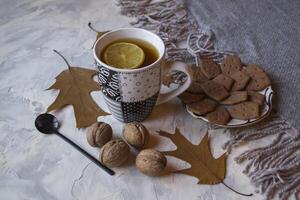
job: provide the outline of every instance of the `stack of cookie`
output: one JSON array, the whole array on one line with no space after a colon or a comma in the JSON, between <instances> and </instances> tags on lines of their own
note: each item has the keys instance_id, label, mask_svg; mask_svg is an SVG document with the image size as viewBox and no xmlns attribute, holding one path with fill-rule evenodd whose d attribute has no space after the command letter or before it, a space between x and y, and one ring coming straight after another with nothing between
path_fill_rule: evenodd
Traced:
<instances>
[{"instance_id":1,"label":"stack of cookie","mask_svg":"<svg viewBox=\"0 0 300 200\"><path fill-rule=\"evenodd\" d=\"M269 77L267 75L259 66L252 64L243 67L239 56L227 56L222 64L219 65L210 59L205 59L201 60L201 67L193 67L194 79L192 84L188 90L179 97L187 107L187 109L195 114L204 116L212 123L223 125L225 125L232 119L248 120L260 117L260 112L264 106L264 95L258 92L263 90L271 84Z\"/></svg>"}]
</instances>

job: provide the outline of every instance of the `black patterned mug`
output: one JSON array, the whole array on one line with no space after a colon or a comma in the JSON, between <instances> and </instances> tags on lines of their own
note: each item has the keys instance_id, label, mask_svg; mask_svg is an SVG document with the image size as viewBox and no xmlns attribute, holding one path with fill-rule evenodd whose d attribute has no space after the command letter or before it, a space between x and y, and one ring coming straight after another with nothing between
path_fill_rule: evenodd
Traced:
<instances>
[{"instance_id":1,"label":"black patterned mug","mask_svg":"<svg viewBox=\"0 0 300 200\"><path fill-rule=\"evenodd\" d=\"M98 74L100 83L102 86L102 92L106 103L110 111L115 118L120 121L126 123L134 121L142 121L150 115L155 105L161 104L177 96L186 90L190 85L192 81L192 73L190 68L187 64L180 62L174 62L167 65L164 63L165 46L161 38L152 32L143 29L135 28L124 28L109 32L100 37L96 42L93 50L95 62L99 72ZM155 62L145 67L134 69L122 69L113 67L106 64L101 60L101 53L107 45L113 42L124 38L129 39L138 39L143 40L153 45L156 49L158 51L159 57ZM160 94L162 73L162 69L167 67L169 71L171 70L176 70L181 71L187 74L187 79L183 85L172 91L164 94Z\"/></svg>"}]
</instances>

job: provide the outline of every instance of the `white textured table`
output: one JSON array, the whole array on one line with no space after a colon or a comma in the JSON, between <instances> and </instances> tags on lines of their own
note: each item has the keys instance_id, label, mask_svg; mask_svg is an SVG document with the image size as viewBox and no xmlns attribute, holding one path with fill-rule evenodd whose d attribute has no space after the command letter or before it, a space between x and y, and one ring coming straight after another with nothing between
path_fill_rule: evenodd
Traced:
<instances>
[{"instance_id":1,"label":"white textured table","mask_svg":"<svg viewBox=\"0 0 300 200\"><path fill-rule=\"evenodd\" d=\"M32 1L2 0L0 4L0 132L0 199L9 200L29 199L33 200L72 199L123 199L127 200L144 199L170 199L209 200L226 199L235 200L248 198L237 195L220 184L211 186L205 185L197 185L197 180L192 177L181 175L170 175L154 178L144 176L135 168L133 155L125 167L115 169L116 175L112 177L105 173L70 146L55 136L40 135L34 127L34 118L40 113L45 111L47 106L54 100L58 92L44 90L54 82L54 77L66 67L60 58L51 51L56 49L63 53L74 66L81 66L93 68L93 63L91 47L96 34L88 29L87 24L91 20L99 30L110 30L115 28L129 26L130 19L119 15L118 9L113 2L101 0L88 1L70 0L65 1L51 0ZM206 124L189 116L183 109L179 101L175 99L170 102L156 108L150 117L144 123L151 132L151 146L160 150L169 150L175 147L170 140L158 136L155 130L163 129L172 133L177 125L193 143L198 143L207 130ZM75 122L72 107L68 106L60 112L54 113L62 123L60 131L98 158L99 150L88 145L85 136L85 130L75 128ZM228 156L226 183L239 191L247 193L254 192L255 188L249 183L249 179L242 173L243 166L239 166L233 161L233 157L241 152L234 151ZM220 129L209 132L213 147L212 152L216 157L223 153L221 146L227 139L226 133ZM111 116L98 118L108 123L113 127L115 137L121 137L122 125ZM169 163L168 168L188 167L187 164L176 159L168 158ZM100 92L91 93L102 108L106 109ZM250 199L263 199L260 195L256 194ZM247 145L239 150L247 149Z\"/></svg>"}]
</instances>

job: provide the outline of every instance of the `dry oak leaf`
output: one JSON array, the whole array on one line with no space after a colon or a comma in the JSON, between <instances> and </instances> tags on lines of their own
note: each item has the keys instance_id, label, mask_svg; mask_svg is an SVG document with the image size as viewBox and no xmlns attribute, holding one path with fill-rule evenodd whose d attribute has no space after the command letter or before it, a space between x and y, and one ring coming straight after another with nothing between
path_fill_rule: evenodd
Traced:
<instances>
[{"instance_id":1,"label":"dry oak leaf","mask_svg":"<svg viewBox=\"0 0 300 200\"><path fill-rule=\"evenodd\" d=\"M78 67L69 67L69 69L62 71L56 78L56 82L50 87L47 89L56 89L60 90L58 95L55 101L48 107L47 112L49 112L53 110L60 109L67 105L72 105L74 110L76 120L76 124L77 128L87 127L97 121L97 117L100 116L109 115L98 106L91 97L90 94L92 91L96 91L100 90L100 85L91 78L98 72L97 71Z\"/></svg>"},{"instance_id":2,"label":"dry oak leaf","mask_svg":"<svg viewBox=\"0 0 300 200\"><path fill-rule=\"evenodd\" d=\"M92 46L92 50L93 49L98 39L103 35L109 32L110 31L106 31L102 32L97 32L96 38Z\"/></svg>"},{"instance_id":3,"label":"dry oak leaf","mask_svg":"<svg viewBox=\"0 0 300 200\"><path fill-rule=\"evenodd\" d=\"M213 157L210 150L208 134L205 135L200 144L196 145L193 144L183 136L176 127L175 134L171 134L164 131L159 131L159 134L172 140L172 142L177 146L177 150L169 151L162 152L166 155L175 157L188 162L191 166L190 168L174 171L174 173L179 173L188 175L196 177L198 180L198 184L210 184L210 185L214 184L223 183L226 173L226 161L227 157L225 153L217 159Z\"/></svg>"},{"instance_id":4,"label":"dry oak leaf","mask_svg":"<svg viewBox=\"0 0 300 200\"><path fill-rule=\"evenodd\" d=\"M103 35L109 32L110 31L105 31L101 32L97 30L93 27L91 22L89 22L88 25L88 27L92 30L97 33L96 38L92 46L92 48L94 48L96 41Z\"/></svg>"}]
</instances>

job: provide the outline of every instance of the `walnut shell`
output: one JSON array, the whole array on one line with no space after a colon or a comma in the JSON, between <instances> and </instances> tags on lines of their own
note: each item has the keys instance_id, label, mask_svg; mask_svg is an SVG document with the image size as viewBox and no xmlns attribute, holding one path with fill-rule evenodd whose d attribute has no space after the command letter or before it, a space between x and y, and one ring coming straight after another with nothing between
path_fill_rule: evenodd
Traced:
<instances>
[{"instance_id":1,"label":"walnut shell","mask_svg":"<svg viewBox=\"0 0 300 200\"><path fill-rule=\"evenodd\" d=\"M112 136L112 129L110 125L106 123L102 122L96 122L89 127L87 131L87 140L90 145L94 147L101 147L111 140Z\"/></svg>"},{"instance_id":2,"label":"walnut shell","mask_svg":"<svg viewBox=\"0 0 300 200\"><path fill-rule=\"evenodd\" d=\"M120 166L125 163L129 156L130 151L129 147L126 143L126 142L120 139L116 139L111 141L110 141L103 146L101 150L100 157L100 161L104 164L109 167L116 167Z\"/></svg>"},{"instance_id":3,"label":"walnut shell","mask_svg":"<svg viewBox=\"0 0 300 200\"><path fill-rule=\"evenodd\" d=\"M148 131L143 124L137 122L133 122L125 125L123 133L124 137L124 138L128 143L134 147L139 148L140 148L144 147L147 142L149 137L149 133Z\"/></svg>"},{"instance_id":4,"label":"walnut shell","mask_svg":"<svg viewBox=\"0 0 300 200\"><path fill-rule=\"evenodd\" d=\"M143 150L137 155L136 160L136 165L139 170L143 173L150 176L157 176L161 174L166 166L167 162L167 160L163 153L153 149L146 149L144 150Z\"/></svg>"}]
</instances>

